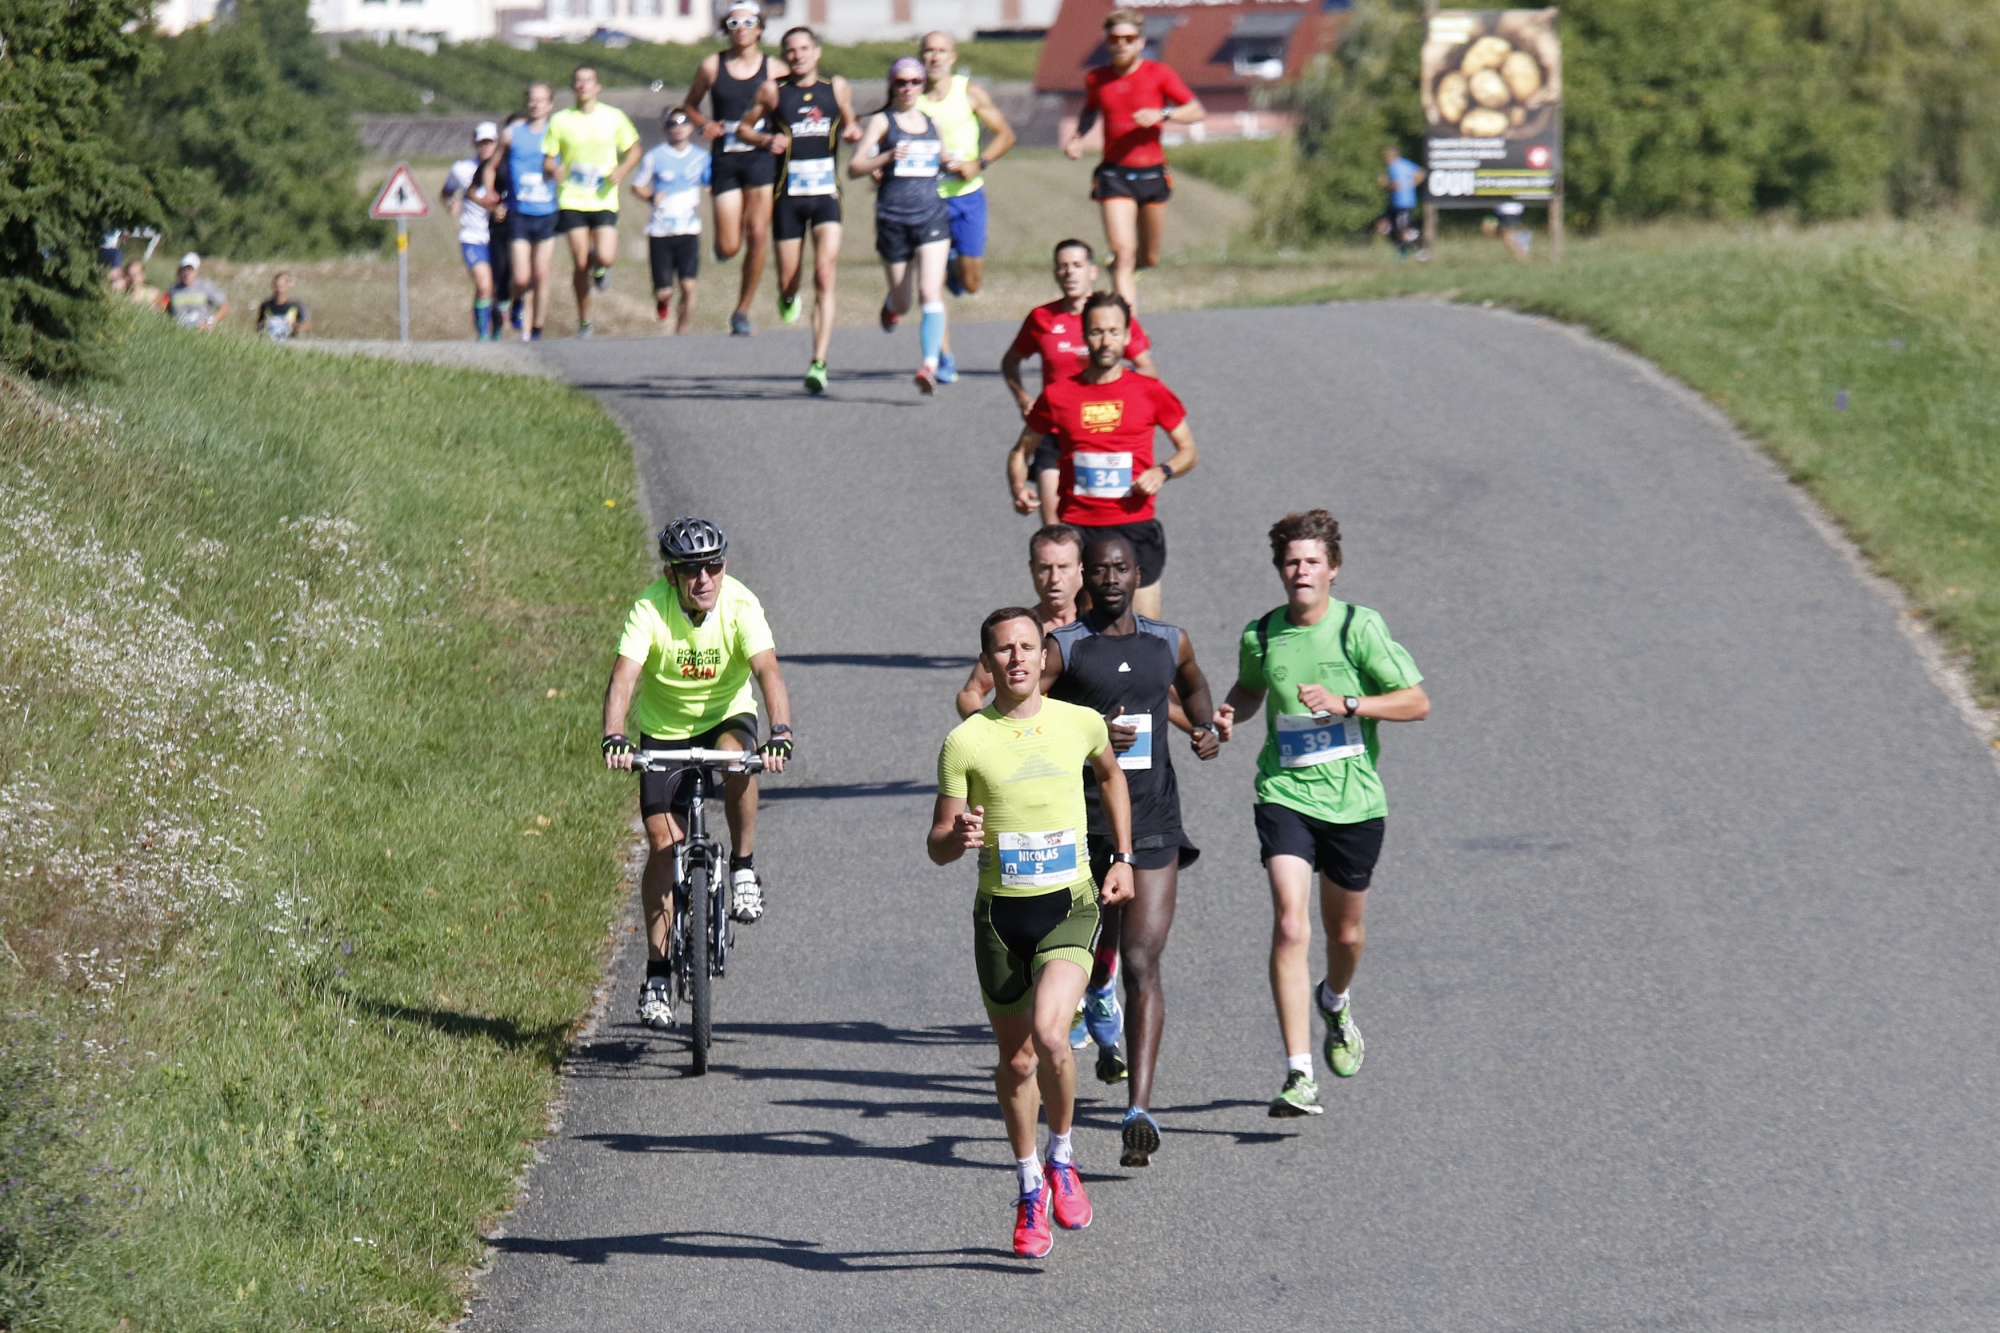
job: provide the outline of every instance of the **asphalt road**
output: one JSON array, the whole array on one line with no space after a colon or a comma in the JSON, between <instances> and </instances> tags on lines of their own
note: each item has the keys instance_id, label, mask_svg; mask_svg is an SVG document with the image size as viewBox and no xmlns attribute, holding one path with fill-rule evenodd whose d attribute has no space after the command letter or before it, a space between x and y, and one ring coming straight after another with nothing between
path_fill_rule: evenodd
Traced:
<instances>
[{"instance_id":1,"label":"asphalt road","mask_svg":"<svg viewBox=\"0 0 2000 1333\"><path fill-rule=\"evenodd\" d=\"M842 332L828 401L799 393L805 335L553 346L548 353L627 425L653 514L706 513L731 531L733 567L768 607L799 716L800 763L768 788L758 855L773 903L720 986L718 1068L691 1080L680 1039L647 1035L629 1016L641 953L624 951L609 1021L576 1060L565 1125L504 1232L469 1327L480 1330L1153 1328L1930 1330L2000 1326L2000 967L2000 777L1896 628L1894 612L1813 529L1783 485L1697 407L1622 357L1527 318L1421 303L1167 314L1148 321L1165 375L1189 404L1204 463L1168 489L1166 608L1222 683L1243 623L1281 600L1262 533L1286 509L1326 503L1347 532L1341 595L1377 608L1428 676L1430 722L1382 729L1392 814L1355 1001L1370 1059L1313 1122L1265 1117L1284 1068L1264 977L1269 914L1250 819L1251 743L1202 768L1179 758L1188 827L1207 855L1183 877L1157 1106L1166 1144L1148 1171L1116 1166L1121 1093L1089 1081L1078 1148L1098 1220L1034 1265L1010 1257L1012 1178L969 952L972 874L923 857L936 753L984 611L1028 598L1025 535L999 480L1017 418L992 370L927 403L909 385L916 335ZM996 366L1010 327L975 324L957 335L968 366Z\"/></svg>"}]
</instances>

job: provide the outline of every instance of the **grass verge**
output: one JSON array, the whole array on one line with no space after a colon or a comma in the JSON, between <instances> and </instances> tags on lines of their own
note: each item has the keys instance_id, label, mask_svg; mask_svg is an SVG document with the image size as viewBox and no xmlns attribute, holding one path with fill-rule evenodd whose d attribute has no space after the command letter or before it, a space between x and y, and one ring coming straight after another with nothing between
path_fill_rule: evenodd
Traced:
<instances>
[{"instance_id":1,"label":"grass verge","mask_svg":"<svg viewBox=\"0 0 2000 1333\"><path fill-rule=\"evenodd\" d=\"M1296 293L1298 301L1426 294L1502 305L1575 323L1647 357L1722 408L1837 520L1881 571L1898 583L1949 644L1966 653L1977 692L1986 708L2000 707L2000 236L1968 225L1881 225L1817 229L1662 226L1574 242L1559 268L1539 248L1532 263L1516 263L1494 242L1463 234L1442 242L1432 263L1395 265L1376 252L1356 251L1331 281Z\"/></svg>"},{"instance_id":2,"label":"grass verge","mask_svg":"<svg viewBox=\"0 0 2000 1333\"><path fill-rule=\"evenodd\" d=\"M0 1034L7 1087L32 1089L46 1113L7 1120L48 1146L37 1189L64 1206L62 1224L7 1250L8 1201L0 1200L0 1261L25 1256L0 1279L10 1327L194 1330L430 1327L459 1311L482 1220L502 1209L539 1133L571 1028L586 1008L618 901L627 787L592 772L595 689L623 602L643 577L628 450L617 428L586 397L542 381L311 355L147 323L134 329L121 379L63 404L9 383L0 407L0 907L11 1030Z\"/></svg>"}]
</instances>

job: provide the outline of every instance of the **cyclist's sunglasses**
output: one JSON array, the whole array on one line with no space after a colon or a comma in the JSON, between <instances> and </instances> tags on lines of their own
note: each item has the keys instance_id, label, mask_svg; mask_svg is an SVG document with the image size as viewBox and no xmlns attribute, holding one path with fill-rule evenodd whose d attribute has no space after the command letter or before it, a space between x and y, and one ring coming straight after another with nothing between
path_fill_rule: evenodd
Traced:
<instances>
[{"instance_id":1,"label":"cyclist's sunglasses","mask_svg":"<svg viewBox=\"0 0 2000 1333\"><path fill-rule=\"evenodd\" d=\"M705 573L714 576L719 576L725 568L725 561L720 559L690 563L676 563L670 566L674 572L693 576Z\"/></svg>"},{"instance_id":2,"label":"cyclist's sunglasses","mask_svg":"<svg viewBox=\"0 0 2000 1333\"><path fill-rule=\"evenodd\" d=\"M725 20L723 27L729 31L738 31L761 26L761 20L753 17L733 17Z\"/></svg>"}]
</instances>

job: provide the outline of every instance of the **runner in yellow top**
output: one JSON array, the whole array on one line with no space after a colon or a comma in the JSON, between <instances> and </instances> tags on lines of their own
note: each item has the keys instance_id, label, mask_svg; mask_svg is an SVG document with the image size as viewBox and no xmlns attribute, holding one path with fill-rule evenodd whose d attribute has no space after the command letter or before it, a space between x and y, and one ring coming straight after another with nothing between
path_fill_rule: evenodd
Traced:
<instances>
[{"instance_id":1,"label":"runner in yellow top","mask_svg":"<svg viewBox=\"0 0 2000 1333\"><path fill-rule=\"evenodd\" d=\"M727 537L702 518L681 518L667 525L658 536L665 575L646 590L630 611L605 697L602 748L608 768L631 770L634 748L626 728L636 723L640 749L750 749L757 746L756 704L750 683L754 676L771 717L771 739L759 748L770 771L781 773L792 751L789 700L764 612L755 594L726 574ZM641 807L651 851L641 882L648 936L648 973L641 991L639 1017L651 1028L672 1026L667 949L672 922L673 850L684 834L678 818L688 810L694 776L679 766L641 775ZM731 775L726 782L726 815L731 834L732 917L741 922L755 922L763 913L762 884L752 862L758 789L754 775Z\"/></svg>"},{"instance_id":2,"label":"runner in yellow top","mask_svg":"<svg viewBox=\"0 0 2000 1333\"><path fill-rule=\"evenodd\" d=\"M987 205L982 172L1012 149L1016 141L1015 132L987 90L955 72L956 44L949 33L934 30L923 37L919 50L927 81L917 105L935 124L944 147L958 159L958 165L939 180L938 193L946 199L952 245L947 264L945 288L957 297L979 292L983 284L983 264L987 235ZM958 375L947 328L937 375L941 383L954 383ZM991 136L982 152L981 127Z\"/></svg>"},{"instance_id":3,"label":"runner in yellow top","mask_svg":"<svg viewBox=\"0 0 2000 1333\"><path fill-rule=\"evenodd\" d=\"M981 625L981 660L995 681L995 702L960 723L945 740L939 762L939 786L926 851L938 866L978 852L979 886L974 908L975 954L981 990L1001 1055L995 1083L1015 1155L1021 1190L1014 1241L1017 1255L1040 1259L1053 1247L1050 1217L1068 1230L1089 1226L1092 1209L1074 1165L1071 1140L1076 1072L1067 1034L1087 980L1099 926L1099 906L1126 902L1133 894L1130 812L1126 784L1103 719L1096 711L1042 697L1043 630L1034 610L1013 606L993 612ZM1096 775L1115 847L1100 895L1084 854L1087 817L1081 777L1086 762ZM1046 1107L1050 1132L1049 1165L1045 1176L1035 1144L1038 1101Z\"/></svg>"},{"instance_id":4,"label":"runner in yellow top","mask_svg":"<svg viewBox=\"0 0 2000 1333\"><path fill-rule=\"evenodd\" d=\"M573 285L578 309L578 337L592 336L591 290L608 291L611 267L616 258L619 187L641 161L640 136L626 113L599 101L601 90L596 70L586 65L574 69L572 84L577 106L552 115L543 142L545 177L561 181L558 197L558 230L565 234L574 263Z\"/></svg>"}]
</instances>

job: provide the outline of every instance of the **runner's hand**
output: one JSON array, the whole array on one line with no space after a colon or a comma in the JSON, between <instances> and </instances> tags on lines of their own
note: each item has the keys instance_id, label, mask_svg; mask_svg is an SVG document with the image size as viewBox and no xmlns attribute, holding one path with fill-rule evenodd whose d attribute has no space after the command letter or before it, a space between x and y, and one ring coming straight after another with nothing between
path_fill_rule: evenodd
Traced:
<instances>
[{"instance_id":1,"label":"runner's hand","mask_svg":"<svg viewBox=\"0 0 2000 1333\"><path fill-rule=\"evenodd\" d=\"M1121 705L1116 713L1107 717L1107 727L1111 746L1116 754L1123 755L1136 743L1137 728L1136 722L1121 719L1125 709Z\"/></svg>"},{"instance_id":2,"label":"runner's hand","mask_svg":"<svg viewBox=\"0 0 2000 1333\"><path fill-rule=\"evenodd\" d=\"M1025 515L1036 511L1039 507L1039 499L1029 488L1024 486L1015 492L1014 501L1014 506L1017 512Z\"/></svg>"},{"instance_id":3,"label":"runner's hand","mask_svg":"<svg viewBox=\"0 0 2000 1333\"><path fill-rule=\"evenodd\" d=\"M1117 863L1108 867L1104 882L1100 890L1100 905L1113 906L1133 899L1135 892L1132 866L1122 863Z\"/></svg>"},{"instance_id":4,"label":"runner's hand","mask_svg":"<svg viewBox=\"0 0 2000 1333\"><path fill-rule=\"evenodd\" d=\"M1148 496L1156 496L1166 483L1167 477L1164 469L1156 464L1140 474L1133 483L1132 491L1133 495Z\"/></svg>"},{"instance_id":5,"label":"runner's hand","mask_svg":"<svg viewBox=\"0 0 2000 1333\"><path fill-rule=\"evenodd\" d=\"M775 154L782 155L788 151L790 146L790 136L786 133L781 131L773 134L768 145L770 151Z\"/></svg>"},{"instance_id":6,"label":"runner's hand","mask_svg":"<svg viewBox=\"0 0 2000 1333\"><path fill-rule=\"evenodd\" d=\"M608 769L630 771L633 767L634 747L626 736L614 733L604 737L601 743L601 750Z\"/></svg>"},{"instance_id":7,"label":"runner's hand","mask_svg":"<svg viewBox=\"0 0 2000 1333\"><path fill-rule=\"evenodd\" d=\"M712 141L724 137L725 131L720 123L714 120L710 120L703 127L703 134L705 138Z\"/></svg>"},{"instance_id":8,"label":"runner's hand","mask_svg":"<svg viewBox=\"0 0 2000 1333\"><path fill-rule=\"evenodd\" d=\"M840 136L844 141L852 143L860 141L863 136L863 131L859 124L850 123L843 128Z\"/></svg>"},{"instance_id":9,"label":"runner's hand","mask_svg":"<svg viewBox=\"0 0 2000 1333\"><path fill-rule=\"evenodd\" d=\"M1137 126L1147 128L1159 125L1166 117L1166 112L1163 108L1141 107L1133 112L1132 119Z\"/></svg>"},{"instance_id":10,"label":"runner's hand","mask_svg":"<svg viewBox=\"0 0 2000 1333\"><path fill-rule=\"evenodd\" d=\"M1233 706L1226 703L1215 709L1212 718L1212 724L1220 741L1227 742L1232 739L1235 714Z\"/></svg>"},{"instance_id":11,"label":"runner's hand","mask_svg":"<svg viewBox=\"0 0 2000 1333\"><path fill-rule=\"evenodd\" d=\"M1339 696L1335 696L1322 686L1315 684L1307 684L1299 687L1297 692L1300 703L1316 714L1325 714L1329 713L1345 715L1344 700Z\"/></svg>"},{"instance_id":12,"label":"runner's hand","mask_svg":"<svg viewBox=\"0 0 2000 1333\"><path fill-rule=\"evenodd\" d=\"M1071 160L1079 160L1083 152L1083 142L1081 136L1072 138L1062 149L1066 157Z\"/></svg>"},{"instance_id":13,"label":"runner's hand","mask_svg":"<svg viewBox=\"0 0 2000 1333\"><path fill-rule=\"evenodd\" d=\"M983 823L984 814L983 807L973 807L955 816L953 829L963 850L977 850L982 847L984 838Z\"/></svg>"},{"instance_id":14,"label":"runner's hand","mask_svg":"<svg viewBox=\"0 0 2000 1333\"><path fill-rule=\"evenodd\" d=\"M1216 726L1212 724L1206 727L1197 728L1190 738L1191 748L1199 760L1206 761L1219 755L1222 739Z\"/></svg>"}]
</instances>

